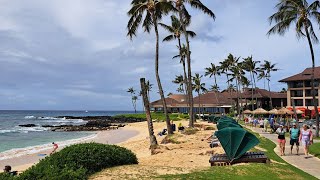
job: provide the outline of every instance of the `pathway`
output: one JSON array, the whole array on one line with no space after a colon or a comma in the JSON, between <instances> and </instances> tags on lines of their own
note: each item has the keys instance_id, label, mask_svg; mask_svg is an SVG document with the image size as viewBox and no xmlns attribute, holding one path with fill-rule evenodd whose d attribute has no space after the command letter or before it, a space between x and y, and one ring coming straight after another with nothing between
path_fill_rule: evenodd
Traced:
<instances>
[{"instance_id":1,"label":"pathway","mask_svg":"<svg viewBox=\"0 0 320 180\"><path fill-rule=\"evenodd\" d=\"M278 146L274 149L277 155L278 155L284 160L290 164L310 174L319 179L320 179L320 159L311 155L310 154L310 158L306 159L305 158L304 151L302 147L300 145L299 154L300 155L295 155L296 151L295 147L294 147L292 156L290 153L290 147L288 137L287 140L285 150L285 156L280 156L280 152ZM247 125L246 127L258 133L262 136L269 139L278 145L277 139L277 135L268 133L262 131L262 128L249 128Z\"/></svg>"}]
</instances>

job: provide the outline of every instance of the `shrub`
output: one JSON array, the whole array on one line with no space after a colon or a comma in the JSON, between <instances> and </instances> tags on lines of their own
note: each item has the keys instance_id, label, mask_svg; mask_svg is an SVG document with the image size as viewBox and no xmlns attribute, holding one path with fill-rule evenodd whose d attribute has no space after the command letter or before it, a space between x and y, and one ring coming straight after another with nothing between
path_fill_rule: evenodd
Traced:
<instances>
[{"instance_id":1,"label":"shrub","mask_svg":"<svg viewBox=\"0 0 320 180\"><path fill-rule=\"evenodd\" d=\"M16 177L11 175L7 173L0 173L0 180L12 180L16 179Z\"/></svg>"},{"instance_id":2,"label":"shrub","mask_svg":"<svg viewBox=\"0 0 320 180\"><path fill-rule=\"evenodd\" d=\"M161 142L161 144L169 144L170 143L175 144L179 144L182 142L179 142L176 138L180 136L178 136L174 134L175 135L167 135Z\"/></svg>"},{"instance_id":3,"label":"shrub","mask_svg":"<svg viewBox=\"0 0 320 180\"><path fill-rule=\"evenodd\" d=\"M212 126L207 126L206 125L205 130L214 130L216 129Z\"/></svg>"},{"instance_id":4,"label":"shrub","mask_svg":"<svg viewBox=\"0 0 320 180\"><path fill-rule=\"evenodd\" d=\"M177 116L181 119L189 119L189 115L187 114L179 114L179 116Z\"/></svg>"},{"instance_id":5,"label":"shrub","mask_svg":"<svg viewBox=\"0 0 320 180\"><path fill-rule=\"evenodd\" d=\"M105 168L121 165L136 164L138 163L136 156L131 151L119 146L113 145L109 145L94 143L85 143L83 144L78 144L67 147L63 149L59 152L52 155L42 160L37 164L21 174L20 178L25 180L30 179L62 179L66 180L71 179L86 179L90 175L96 172L98 172Z\"/></svg>"}]
</instances>

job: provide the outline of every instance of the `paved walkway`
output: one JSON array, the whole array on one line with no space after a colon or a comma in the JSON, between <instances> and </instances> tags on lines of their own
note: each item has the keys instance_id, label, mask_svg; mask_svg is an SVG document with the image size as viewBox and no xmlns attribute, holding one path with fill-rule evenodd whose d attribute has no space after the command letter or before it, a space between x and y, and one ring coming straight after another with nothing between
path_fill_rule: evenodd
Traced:
<instances>
[{"instance_id":1,"label":"paved walkway","mask_svg":"<svg viewBox=\"0 0 320 180\"><path fill-rule=\"evenodd\" d=\"M309 154L310 158L306 159L305 158L304 151L302 147L300 145L299 154L300 155L295 155L296 151L295 147L294 147L292 156L290 153L290 148L288 137L287 140L285 150L285 156L280 156L280 151L278 145L277 139L277 135L268 133L262 131L262 128L251 128L247 126L246 127L258 133L262 136L267 138L277 144L277 146L274 150L281 158L290 164L310 174L319 179L320 179L320 159Z\"/></svg>"}]
</instances>

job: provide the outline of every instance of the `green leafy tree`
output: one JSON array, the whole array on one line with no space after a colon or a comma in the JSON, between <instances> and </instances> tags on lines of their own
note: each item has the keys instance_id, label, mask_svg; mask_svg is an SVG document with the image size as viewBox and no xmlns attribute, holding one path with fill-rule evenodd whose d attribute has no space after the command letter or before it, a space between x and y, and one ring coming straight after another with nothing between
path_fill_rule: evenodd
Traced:
<instances>
[{"instance_id":1,"label":"green leafy tree","mask_svg":"<svg viewBox=\"0 0 320 180\"><path fill-rule=\"evenodd\" d=\"M198 74L197 72L193 78L193 84L194 82L193 87L194 91L197 92L198 96L199 104L198 103L199 107L198 109L199 111L199 118L200 116L201 112L201 108L200 104L201 106L200 99L200 94L203 93L207 92L207 89L205 87L205 83L201 82L201 78L204 76Z\"/></svg>"},{"instance_id":2,"label":"green leafy tree","mask_svg":"<svg viewBox=\"0 0 320 180\"><path fill-rule=\"evenodd\" d=\"M268 82L269 100L270 98L270 109L274 109L273 108L271 93L270 86L271 72L279 71L277 70L279 69L275 68L276 64L273 64L269 61L265 60L264 62L265 63L261 65L261 69L266 72L266 75L265 76Z\"/></svg>"},{"instance_id":3,"label":"green leafy tree","mask_svg":"<svg viewBox=\"0 0 320 180\"><path fill-rule=\"evenodd\" d=\"M168 132L168 134L173 134L171 127L170 120L167 109L164 93L160 79L159 70L159 39L158 24L162 17L166 15L170 12L175 11L173 4L169 1L155 0L132 0L130 10L127 12L130 17L127 27L128 31L128 36L132 39L136 34L139 26L142 25L145 32L150 33L153 27L156 37L155 52L155 70L156 78L161 99L162 100L163 108L166 117L166 121Z\"/></svg>"},{"instance_id":4,"label":"green leafy tree","mask_svg":"<svg viewBox=\"0 0 320 180\"><path fill-rule=\"evenodd\" d=\"M188 94L189 102L189 112L190 118L189 125L190 127L194 127L193 103L192 86L192 77L191 60L190 49L189 36L187 32L187 25L191 18L191 16L186 8L187 4L191 6L191 7L199 10L208 15L214 19L215 19L215 14L199 0L169 0L174 3L177 10L178 10L179 18L182 28L186 44L187 52L186 50L187 56L187 62L188 76L187 80L188 86L187 90Z\"/></svg>"},{"instance_id":5,"label":"green leafy tree","mask_svg":"<svg viewBox=\"0 0 320 180\"><path fill-rule=\"evenodd\" d=\"M185 64L186 56L186 48L185 44L182 44L181 48L178 46L177 46L179 50L179 54L174 56L173 59L178 58L180 58L180 63L184 64L183 65L184 79L184 81L185 87L184 87L186 95L187 93L188 95L187 91L188 87L187 89L188 85L187 80L187 76ZM188 101L189 103L189 100Z\"/></svg>"},{"instance_id":6,"label":"green leafy tree","mask_svg":"<svg viewBox=\"0 0 320 180\"><path fill-rule=\"evenodd\" d=\"M312 22L312 19L316 21L318 26L320 23L320 15L319 11L320 3L318 0L315 1L310 4L307 0L281 0L275 7L278 11L268 18L271 25L274 21L276 24L268 31L267 35L275 34L284 35L286 31L290 28L291 25L294 25L295 27L296 34L298 38L302 38L307 37L309 48L310 49L312 65L311 82L312 91L316 90L315 89L314 84L314 78L315 60L313 47L313 43L318 43L318 39L314 30ZM316 136L319 137L319 114L316 102L316 98L313 92L313 102L316 115Z\"/></svg>"}]
</instances>

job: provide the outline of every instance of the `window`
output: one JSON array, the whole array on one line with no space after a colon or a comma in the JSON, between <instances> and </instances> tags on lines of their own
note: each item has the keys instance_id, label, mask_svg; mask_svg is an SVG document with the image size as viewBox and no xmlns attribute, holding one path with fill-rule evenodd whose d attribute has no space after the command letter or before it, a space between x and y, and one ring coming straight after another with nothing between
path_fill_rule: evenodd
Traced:
<instances>
[{"instance_id":1,"label":"window","mask_svg":"<svg viewBox=\"0 0 320 180\"><path fill-rule=\"evenodd\" d=\"M305 87L311 87L311 81L305 81Z\"/></svg>"},{"instance_id":2,"label":"window","mask_svg":"<svg viewBox=\"0 0 320 180\"><path fill-rule=\"evenodd\" d=\"M308 97L312 97L312 91L313 90L309 89L305 91L305 96ZM316 88L315 90L314 93L315 91L315 96L318 96L318 91Z\"/></svg>"},{"instance_id":3,"label":"window","mask_svg":"<svg viewBox=\"0 0 320 180\"><path fill-rule=\"evenodd\" d=\"M303 87L303 81L296 81L298 82L293 82L293 88L299 88Z\"/></svg>"},{"instance_id":4,"label":"window","mask_svg":"<svg viewBox=\"0 0 320 180\"><path fill-rule=\"evenodd\" d=\"M291 90L291 97L303 97L303 90Z\"/></svg>"},{"instance_id":5,"label":"window","mask_svg":"<svg viewBox=\"0 0 320 180\"><path fill-rule=\"evenodd\" d=\"M305 101L306 105L307 106L314 106L313 101L313 99L306 99L306 103ZM318 107L318 99L316 99L316 104Z\"/></svg>"},{"instance_id":6,"label":"window","mask_svg":"<svg viewBox=\"0 0 320 180\"><path fill-rule=\"evenodd\" d=\"M301 99L296 99L294 100L295 106L303 106L303 100Z\"/></svg>"}]
</instances>

